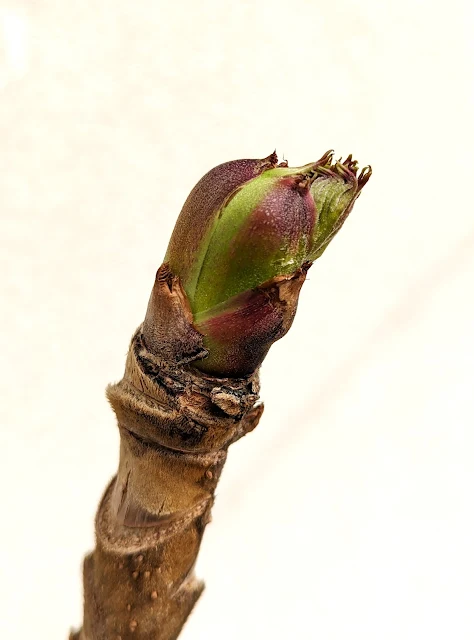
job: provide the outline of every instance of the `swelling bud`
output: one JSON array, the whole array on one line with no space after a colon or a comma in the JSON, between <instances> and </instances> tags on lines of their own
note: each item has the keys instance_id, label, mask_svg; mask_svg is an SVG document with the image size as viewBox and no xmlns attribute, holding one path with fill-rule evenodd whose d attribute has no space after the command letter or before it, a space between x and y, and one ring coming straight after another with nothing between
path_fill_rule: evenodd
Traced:
<instances>
[{"instance_id":1,"label":"swelling bud","mask_svg":"<svg viewBox=\"0 0 474 640\"><path fill-rule=\"evenodd\" d=\"M212 376L239 377L250 375L259 367L271 345L289 330L295 314L300 290L312 262L320 256L342 225L371 174L370 166L358 173L357 163L350 156L344 161L333 162L333 152L327 152L318 161L299 167L288 167L285 162L279 164L275 153L261 160L238 160L219 165L201 179L188 196L177 222L165 258L166 278L161 277L161 295L163 295L163 281L172 282L171 293L178 299L192 328L202 339L187 349L189 363ZM152 295L143 331L145 342L157 344L158 339L146 334L161 326L161 338L173 328L169 319L160 323L159 301Z\"/></svg>"}]
</instances>

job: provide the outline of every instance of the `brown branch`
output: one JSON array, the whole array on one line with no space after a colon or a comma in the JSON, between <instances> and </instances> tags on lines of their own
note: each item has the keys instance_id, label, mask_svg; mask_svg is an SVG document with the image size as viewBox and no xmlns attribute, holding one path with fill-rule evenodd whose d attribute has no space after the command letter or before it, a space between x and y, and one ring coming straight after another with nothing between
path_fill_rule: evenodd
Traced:
<instances>
[{"instance_id":1,"label":"brown branch","mask_svg":"<svg viewBox=\"0 0 474 640\"><path fill-rule=\"evenodd\" d=\"M121 440L119 469L102 498L96 518L96 548L84 561L84 622L82 630L70 636L74 640L171 640L176 638L204 587L195 577L193 570L205 527L209 520L216 486L226 458L228 446L257 426L264 405L255 405L258 399L258 373L239 379L219 379L208 376L186 364L176 364L182 359L166 345L167 337L162 333L160 347L151 352L145 343L147 331L140 327L132 339L123 380L108 387L107 396L116 414ZM174 344L179 343L179 331L188 336L183 345L183 353L193 352L193 340L199 342L200 335L192 331L191 317L184 322L185 299L177 305L171 289L156 298L156 283L148 311L154 316L154 331L160 324L160 312L175 329ZM159 313L153 301L161 307Z\"/></svg>"}]
</instances>

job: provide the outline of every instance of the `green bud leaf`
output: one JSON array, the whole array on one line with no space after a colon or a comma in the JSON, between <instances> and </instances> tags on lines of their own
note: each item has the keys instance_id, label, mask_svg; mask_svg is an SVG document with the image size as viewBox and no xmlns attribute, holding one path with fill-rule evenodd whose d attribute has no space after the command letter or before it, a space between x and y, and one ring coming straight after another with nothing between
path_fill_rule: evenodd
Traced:
<instances>
[{"instance_id":1,"label":"green bud leaf","mask_svg":"<svg viewBox=\"0 0 474 640\"><path fill-rule=\"evenodd\" d=\"M179 216L172 234L165 259L169 264L171 271L180 277L183 286L192 303L194 299L197 282L210 240L213 235L224 203L244 184L259 175L264 171L274 167L278 161L276 152L261 160L247 159L227 162L217 166L206 174L196 185L188 196Z\"/></svg>"},{"instance_id":2,"label":"green bud leaf","mask_svg":"<svg viewBox=\"0 0 474 640\"><path fill-rule=\"evenodd\" d=\"M327 246L339 230L349 214L362 188L371 176L371 168L367 167L357 177L357 164L350 155L344 163L338 162L331 166L318 167L316 178L311 185L311 192L317 210L319 214L318 222L312 235L307 259L313 261L320 257Z\"/></svg>"},{"instance_id":3,"label":"green bud leaf","mask_svg":"<svg viewBox=\"0 0 474 640\"><path fill-rule=\"evenodd\" d=\"M194 312L198 315L242 292L256 287L277 275L289 275L302 265L306 258L310 236L315 224L315 214L314 203L307 184L302 184L306 178L296 168L290 175L287 169L275 168L250 181L235 192L222 209L208 246L198 279L193 304Z\"/></svg>"}]
</instances>

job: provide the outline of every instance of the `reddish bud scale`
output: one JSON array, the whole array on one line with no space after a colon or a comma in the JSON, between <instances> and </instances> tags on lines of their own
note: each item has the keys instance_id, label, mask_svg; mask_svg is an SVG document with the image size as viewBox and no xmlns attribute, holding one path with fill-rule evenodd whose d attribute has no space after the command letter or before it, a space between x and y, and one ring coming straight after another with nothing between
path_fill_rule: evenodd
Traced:
<instances>
[{"instance_id":1,"label":"reddish bud scale","mask_svg":"<svg viewBox=\"0 0 474 640\"><path fill-rule=\"evenodd\" d=\"M273 279L259 288L239 294L220 307L214 308L207 318L203 317L196 325L199 332L206 336L204 341L209 352L208 357L195 363L200 370L213 374L224 371L227 377L241 377L249 375L259 367L270 347L274 342L284 336L291 326L296 312L299 293L306 276L309 264L298 270L291 276L283 276Z\"/></svg>"}]
</instances>

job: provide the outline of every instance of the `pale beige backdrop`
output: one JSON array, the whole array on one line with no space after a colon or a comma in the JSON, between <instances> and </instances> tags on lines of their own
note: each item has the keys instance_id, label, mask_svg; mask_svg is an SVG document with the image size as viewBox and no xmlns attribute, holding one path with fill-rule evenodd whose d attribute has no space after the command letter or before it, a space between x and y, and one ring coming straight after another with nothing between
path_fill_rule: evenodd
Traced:
<instances>
[{"instance_id":1,"label":"pale beige backdrop","mask_svg":"<svg viewBox=\"0 0 474 640\"><path fill-rule=\"evenodd\" d=\"M473 113L473 11L471 1L279 1L227 2L211 0L173 2L105 0L89 3L53 0L0 2L0 177L2 317L1 356L1 639L64 640L70 625L81 622L81 558L93 543L93 516L102 491L117 465L118 434L103 392L107 382L120 379L130 335L143 317L151 285L181 205L196 180L212 166L232 158L266 156L275 148L295 166L319 158L329 147L373 165L374 174L340 236L311 271L292 332L273 348L262 370L265 415L256 433L234 446L218 491L213 523L207 530L197 570L208 585L182 636L183 640L291 639L306 640L470 640L474 637L473 398L474 316Z\"/></svg>"}]
</instances>

